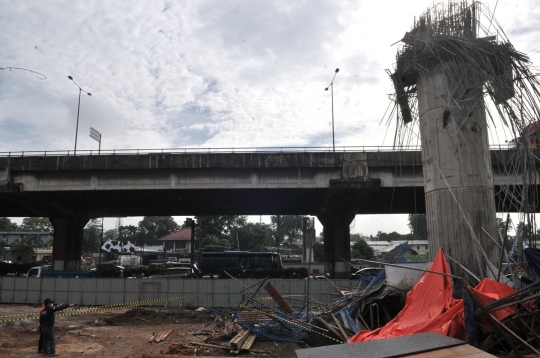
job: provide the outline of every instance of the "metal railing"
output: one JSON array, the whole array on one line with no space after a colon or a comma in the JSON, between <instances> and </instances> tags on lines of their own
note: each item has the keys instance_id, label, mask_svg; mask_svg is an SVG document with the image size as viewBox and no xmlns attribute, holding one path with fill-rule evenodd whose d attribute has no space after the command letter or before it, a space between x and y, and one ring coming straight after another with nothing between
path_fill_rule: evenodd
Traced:
<instances>
[{"instance_id":1,"label":"metal railing","mask_svg":"<svg viewBox=\"0 0 540 358\"><path fill-rule=\"evenodd\" d=\"M233 153L329 153L333 153L332 146L324 147L306 147L256 147L224 148L200 148L196 147L186 148L139 149L114 149L88 150L77 150L76 156L123 155L171 154L210 154ZM334 148L336 153L357 152L406 152L421 151L421 146L342 146ZM42 150L40 151L18 151L0 152L0 157L25 157L29 156L34 157L38 156L43 157L74 156L74 150ZM508 150L508 145L490 145L490 150Z\"/></svg>"}]
</instances>

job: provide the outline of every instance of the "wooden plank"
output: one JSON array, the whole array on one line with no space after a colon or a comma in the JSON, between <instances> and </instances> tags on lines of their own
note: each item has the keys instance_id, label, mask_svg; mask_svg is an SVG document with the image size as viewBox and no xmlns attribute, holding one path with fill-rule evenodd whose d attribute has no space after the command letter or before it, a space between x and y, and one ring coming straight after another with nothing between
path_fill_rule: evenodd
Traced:
<instances>
[{"instance_id":1,"label":"wooden plank","mask_svg":"<svg viewBox=\"0 0 540 358\"><path fill-rule=\"evenodd\" d=\"M159 342L159 338L166 333L166 331L162 331L160 332L155 336L154 340L155 342Z\"/></svg>"},{"instance_id":2,"label":"wooden plank","mask_svg":"<svg viewBox=\"0 0 540 358\"><path fill-rule=\"evenodd\" d=\"M318 321L322 324L331 332L338 338L339 338L344 341L342 342L347 342L347 337L342 337L340 333L333 327L328 323L322 319L318 317L316 317Z\"/></svg>"},{"instance_id":3,"label":"wooden plank","mask_svg":"<svg viewBox=\"0 0 540 358\"><path fill-rule=\"evenodd\" d=\"M211 348L226 350L230 350L232 348L228 346L218 345L216 345L203 343L189 342L190 345L199 346L201 346ZM264 350L258 350L250 349L250 352L259 353L268 353L268 351Z\"/></svg>"},{"instance_id":4,"label":"wooden plank","mask_svg":"<svg viewBox=\"0 0 540 358\"><path fill-rule=\"evenodd\" d=\"M169 330L168 332L163 335L160 339L160 342L165 340L172 332L172 330Z\"/></svg>"},{"instance_id":5,"label":"wooden plank","mask_svg":"<svg viewBox=\"0 0 540 358\"><path fill-rule=\"evenodd\" d=\"M248 338L241 347L240 350L250 350L254 343L257 336L254 334L250 334L250 335Z\"/></svg>"},{"instance_id":6,"label":"wooden plank","mask_svg":"<svg viewBox=\"0 0 540 358\"><path fill-rule=\"evenodd\" d=\"M235 349L239 349L239 347L241 347L248 338L250 334L250 331L248 330L243 330L239 332L238 335L233 338L230 342L230 344L231 348Z\"/></svg>"},{"instance_id":7,"label":"wooden plank","mask_svg":"<svg viewBox=\"0 0 540 358\"><path fill-rule=\"evenodd\" d=\"M284 313L289 314L289 315L293 313L293 309L289 304L275 288L271 283L269 280L264 287L263 287L272 298L278 305Z\"/></svg>"},{"instance_id":8,"label":"wooden plank","mask_svg":"<svg viewBox=\"0 0 540 358\"><path fill-rule=\"evenodd\" d=\"M243 328L236 323L232 324L227 326L217 332L213 332L212 335L212 339L218 339L225 338L230 335L242 329Z\"/></svg>"},{"instance_id":9,"label":"wooden plank","mask_svg":"<svg viewBox=\"0 0 540 358\"><path fill-rule=\"evenodd\" d=\"M446 348L434 351L411 355L404 357L411 358L445 358L449 357L474 358L482 358L497 357L474 347L469 345L464 345L455 347Z\"/></svg>"},{"instance_id":10,"label":"wooden plank","mask_svg":"<svg viewBox=\"0 0 540 358\"><path fill-rule=\"evenodd\" d=\"M337 318L334 313L331 313L331 315L339 329L339 330L345 339L347 341L348 341L349 337L344 330L342 326Z\"/></svg>"}]
</instances>

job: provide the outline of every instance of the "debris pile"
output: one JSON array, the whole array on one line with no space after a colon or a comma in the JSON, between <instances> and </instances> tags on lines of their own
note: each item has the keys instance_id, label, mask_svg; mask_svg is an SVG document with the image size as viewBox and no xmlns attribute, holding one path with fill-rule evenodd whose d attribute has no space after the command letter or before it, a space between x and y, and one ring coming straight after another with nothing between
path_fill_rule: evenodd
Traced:
<instances>
[{"instance_id":1,"label":"debris pile","mask_svg":"<svg viewBox=\"0 0 540 358\"><path fill-rule=\"evenodd\" d=\"M534 281L527 286L516 290L508 285L486 277L476 286L472 287L462 278L451 274L444 252L441 250L429 269L410 268L397 264L388 265L426 272L409 293L386 285L386 270L382 270L364 289L354 289L339 287L328 281L342 296L329 303L325 303L302 300L285 299L267 278L241 290L242 300L232 317L235 322L225 327L214 330L210 339L223 339L237 333L224 347L234 355L250 348L256 338L275 341L306 342L305 347L369 341L432 332L467 341L471 345L486 351L513 352L520 357L526 354L540 354L536 346L540 345L540 326L537 315L540 311L538 300L540 296L540 281ZM402 260L403 254L395 256L394 262ZM406 244L397 251L403 253L407 251ZM457 299L455 287L460 288Z\"/></svg>"}]
</instances>

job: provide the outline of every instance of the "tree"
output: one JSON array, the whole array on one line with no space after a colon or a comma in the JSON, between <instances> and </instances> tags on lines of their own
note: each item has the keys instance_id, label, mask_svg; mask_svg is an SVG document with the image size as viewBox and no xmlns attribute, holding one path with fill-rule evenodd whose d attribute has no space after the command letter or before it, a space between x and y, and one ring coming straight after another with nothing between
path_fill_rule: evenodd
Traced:
<instances>
[{"instance_id":1,"label":"tree","mask_svg":"<svg viewBox=\"0 0 540 358\"><path fill-rule=\"evenodd\" d=\"M208 235L200 239L198 253L203 252L221 252L232 249L232 246L228 240L222 240L213 235Z\"/></svg>"},{"instance_id":2,"label":"tree","mask_svg":"<svg viewBox=\"0 0 540 358\"><path fill-rule=\"evenodd\" d=\"M368 241L369 237L363 234L359 234L358 233L354 234L350 234L350 240L354 242L361 240L363 240Z\"/></svg>"},{"instance_id":3,"label":"tree","mask_svg":"<svg viewBox=\"0 0 540 358\"><path fill-rule=\"evenodd\" d=\"M157 239L179 230L179 226L174 220L171 216L146 216L138 223L139 231L139 240L141 244L154 245L158 244Z\"/></svg>"},{"instance_id":4,"label":"tree","mask_svg":"<svg viewBox=\"0 0 540 358\"><path fill-rule=\"evenodd\" d=\"M303 216L299 215L281 215L279 222L279 236L280 244L282 243L285 245L295 245L298 239L302 234L303 223L302 220ZM278 224L277 226L278 216L271 216L271 225L274 233L274 237L278 237Z\"/></svg>"},{"instance_id":5,"label":"tree","mask_svg":"<svg viewBox=\"0 0 540 358\"><path fill-rule=\"evenodd\" d=\"M315 262L324 262L325 260L324 244L321 242L317 241L313 246L313 253Z\"/></svg>"},{"instance_id":6,"label":"tree","mask_svg":"<svg viewBox=\"0 0 540 358\"><path fill-rule=\"evenodd\" d=\"M12 256L17 262L22 263L27 263L32 262L34 255L34 249L31 244L24 243L20 241L10 247L10 251Z\"/></svg>"},{"instance_id":7,"label":"tree","mask_svg":"<svg viewBox=\"0 0 540 358\"><path fill-rule=\"evenodd\" d=\"M19 231L44 232L48 232L53 231L53 226L47 217L28 217L23 219L21 226L19 227Z\"/></svg>"},{"instance_id":8,"label":"tree","mask_svg":"<svg viewBox=\"0 0 540 358\"><path fill-rule=\"evenodd\" d=\"M414 240L428 240L427 219L425 214L408 214L408 225L411 231Z\"/></svg>"},{"instance_id":9,"label":"tree","mask_svg":"<svg viewBox=\"0 0 540 358\"><path fill-rule=\"evenodd\" d=\"M22 238L18 241L21 243L29 245L35 249L36 257L37 255L37 249L42 248L46 246L45 244L39 235L28 235Z\"/></svg>"},{"instance_id":10,"label":"tree","mask_svg":"<svg viewBox=\"0 0 540 358\"><path fill-rule=\"evenodd\" d=\"M353 258L357 258L370 260L374 257L374 253L373 249L369 246L365 240L359 240L354 243L351 250L351 255Z\"/></svg>"},{"instance_id":11,"label":"tree","mask_svg":"<svg viewBox=\"0 0 540 358\"><path fill-rule=\"evenodd\" d=\"M240 227L246 225L247 221L247 216L231 215L223 215L219 216L194 216L197 222L196 227L196 236L201 239L207 236L213 236L221 240L228 240L231 244L236 241L236 233Z\"/></svg>"},{"instance_id":12,"label":"tree","mask_svg":"<svg viewBox=\"0 0 540 358\"><path fill-rule=\"evenodd\" d=\"M104 241L111 240L116 240L118 236L118 230L115 228L107 230L106 230L103 235L103 239Z\"/></svg>"},{"instance_id":13,"label":"tree","mask_svg":"<svg viewBox=\"0 0 540 358\"><path fill-rule=\"evenodd\" d=\"M16 231L17 229L17 224L12 222L11 221L9 218L5 217L0 217L0 231Z\"/></svg>"},{"instance_id":14,"label":"tree","mask_svg":"<svg viewBox=\"0 0 540 358\"><path fill-rule=\"evenodd\" d=\"M376 235L375 237L376 241L389 241L388 236L388 234L383 232L379 230Z\"/></svg>"},{"instance_id":15,"label":"tree","mask_svg":"<svg viewBox=\"0 0 540 358\"><path fill-rule=\"evenodd\" d=\"M272 246L274 242L272 231L270 225L262 223L248 223L243 226L239 227L237 231L238 237L238 241L237 246L239 243L240 250L244 251L259 252L263 252L266 246Z\"/></svg>"},{"instance_id":16,"label":"tree","mask_svg":"<svg viewBox=\"0 0 540 358\"><path fill-rule=\"evenodd\" d=\"M118 229L118 235L117 239L122 241L125 242L129 241L133 243L134 242L136 242L139 237L139 228L136 226L132 225L128 225L126 226L120 226Z\"/></svg>"},{"instance_id":17,"label":"tree","mask_svg":"<svg viewBox=\"0 0 540 358\"><path fill-rule=\"evenodd\" d=\"M100 219L91 219L83 230L83 240L82 249L83 253L88 254L95 252L99 252L99 248L101 239L101 230L102 224Z\"/></svg>"}]
</instances>

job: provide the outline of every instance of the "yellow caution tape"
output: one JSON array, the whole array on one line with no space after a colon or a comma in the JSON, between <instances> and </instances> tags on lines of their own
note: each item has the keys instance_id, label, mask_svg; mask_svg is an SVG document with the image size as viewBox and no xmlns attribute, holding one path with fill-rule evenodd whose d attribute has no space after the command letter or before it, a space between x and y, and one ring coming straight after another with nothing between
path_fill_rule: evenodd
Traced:
<instances>
[{"instance_id":1,"label":"yellow caution tape","mask_svg":"<svg viewBox=\"0 0 540 358\"><path fill-rule=\"evenodd\" d=\"M73 309L55 315L56 317L71 316L78 315L95 313L107 311L118 310L127 308L160 303L184 298L193 296L197 296L201 295L210 294L209 292L204 292L206 293L191 294L166 298L134 302L130 303L122 304L109 305L90 307ZM3 316L0 318L19 317L26 317L22 318L0 319L0 323L5 322L9 322L33 320L39 320L39 313L34 313L32 314L24 314L8 316Z\"/></svg>"}]
</instances>

